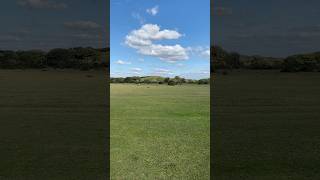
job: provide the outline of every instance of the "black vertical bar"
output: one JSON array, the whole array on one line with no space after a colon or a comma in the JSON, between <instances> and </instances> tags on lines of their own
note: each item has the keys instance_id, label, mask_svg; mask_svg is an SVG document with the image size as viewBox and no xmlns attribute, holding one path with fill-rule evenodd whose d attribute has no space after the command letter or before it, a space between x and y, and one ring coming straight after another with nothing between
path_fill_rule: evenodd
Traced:
<instances>
[{"instance_id":1,"label":"black vertical bar","mask_svg":"<svg viewBox=\"0 0 320 180\"><path fill-rule=\"evenodd\" d=\"M107 111L106 118L107 116L107 129L106 134L107 132L106 149L106 162L105 160L106 168L106 178L107 180L110 179L110 0L107 0L107 6L109 6L105 9L107 10L106 17L106 34L107 32L106 38L107 36L106 42L107 40L106 57L106 83L107 83L106 87L106 91Z\"/></svg>"}]
</instances>

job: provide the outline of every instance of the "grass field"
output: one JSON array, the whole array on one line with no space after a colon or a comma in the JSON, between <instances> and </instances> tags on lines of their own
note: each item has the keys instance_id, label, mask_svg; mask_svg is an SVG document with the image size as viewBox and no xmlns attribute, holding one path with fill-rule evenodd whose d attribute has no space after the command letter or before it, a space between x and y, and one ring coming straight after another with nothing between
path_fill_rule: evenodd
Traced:
<instances>
[{"instance_id":1,"label":"grass field","mask_svg":"<svg viewBox=\"0 0 320 180\"><path fill-rule=\"evenodd\" d=\"M210 122L209 114L210 108L210 98L209 94L210 90L208 85L184 85L180 86L154 85L111 84L111 179L119 180L134 179L145 180L158 179L209 179L210 163L210 142L209 138Z\"/></svg>"},{"instance_id":2,"label":"grass field","mask_svg":"<svg viewBox=\"0 0 320 180\"><path fill-rule=\"evenodd\" d=\"M107 115L106 104L107 100L106 91L106 83L103 72L57 71L23 70L0 70L0 147L0 179L3 180L78 180L82 179L91 180L105 179L106 175L106 162L105 158L107 131Z\"/></svg>"},{"instance_id":3,"label":"grass field","mask_svg":"<svg viewBox=\"0 0 320 180\"><path fill-rule=\"evenodd\" d=\"M220 75L215 81L212 96L214 105L213 110L212 153L213 179L222 180L315 180L320 179L320 130L320 73L281 73L274 71L246 71L244 72L233 72L226 76Z\"/></svg>"},{"instance_id":4,"label":"grass field","mask_svg":"<svg viewBox=\"0 0 320 180\"><path fill-rule=\"evenodd\" d=\"M274 71L243 71L218 76L213 85L212 99L214 104L213 108L212 155L212 178L220 180L305 180L320 180L319 166L320 168L320 110L320 75L316 73L281 73ZM107 130L106 98L105 89L106 81L102 72L15 70L0 70L0 175L0 179L34 180L43 179L56 180L104 179L106 171L105 159ZM209 179L209 86L189 85L176 86L156 85L127 85L111 84L111 179Z\"/></svg>"}]
</instances>

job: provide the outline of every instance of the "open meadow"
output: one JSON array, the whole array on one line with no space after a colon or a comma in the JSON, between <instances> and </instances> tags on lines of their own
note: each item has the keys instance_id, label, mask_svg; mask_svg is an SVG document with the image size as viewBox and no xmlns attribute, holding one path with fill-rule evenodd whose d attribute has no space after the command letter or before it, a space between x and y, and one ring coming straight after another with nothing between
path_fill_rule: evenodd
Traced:
<instances>
[{"instance_id":1,"label":"open meadow","mask_svg":"<svg viewBox=\"0 0 320 180\"><path fill-rule=\"evenodd\" d=\"M103 71L50 70L49 71L33 70L0 70L0 144L0 179L7 180L11 179L24 180L37 180L48 179L52 180L89 179L105 179L107 162L106 158L107 140L107 111L106 107L107 101L105 76Z\"/></svg>"},{"instance_id":2,"label":"open meadow","mask_svg":"<svg viewBox=\"0 0 320 180\"><path fill-rule=\"evenodd\" d=\"M0 124L0 179L71 179L104 179L107 165L100 162L106 162L107 144L107 109L106 81L103 71L79 71L67 70L63 71L19 70L0 70ZM275 71L234 71L226 75L218 75L214 83L211 97L213 105L212 109L213 125L211 143L212 157L212 178L224 180L235 179L258 180L299 180L320 179L318 168L320 164L320 137L319 132L320 102L320 77L318 73L282 73ZM158 85L111 84L111 150L111 179L208 179L210 158L209 118L210 112L209 108L210 98L208 85L180 85L174 86Z\"/></svg>"},{"instance_id":3,"label":"open meadow","mask_svg":"<svg viewBox=\"0 0 320 180\"><path fill-rule=\"evenodd\" d=\"M235 71L225 75L218 75L213 85L212 100L214 105L212 108L213 121L212 138L212 157L213 179L222 180L275 180L313 180L320 179L320 135L319 131L320 125L320 75L318 72L308 73L281 73L277 71Z\"/></svg>"},{"instance_id":4,"label":"open meadow","mask_svg":"<svg viewBox=\"0 0 320 180\"><path fill-rule=\"evenodd\" d=\"M209 179L210 168L210 85L179 85L175 86L161 85L112 84L111 85L111 179L137 179L141 180L158 179Z\"/></svg>"}]
</instances>

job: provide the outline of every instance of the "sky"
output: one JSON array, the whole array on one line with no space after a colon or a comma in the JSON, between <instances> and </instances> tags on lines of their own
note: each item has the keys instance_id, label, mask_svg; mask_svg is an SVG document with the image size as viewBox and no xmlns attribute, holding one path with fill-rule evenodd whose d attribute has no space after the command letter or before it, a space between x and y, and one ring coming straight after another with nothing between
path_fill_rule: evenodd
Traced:
<instances>
[{"instance_id":1,"label":"sky","mask_svg":"<svg viewBox=\"0 0 320 180\"><path fill-rule=\"evenodd\" d=\"M320 33L320 0L314 0L241 0L214 0L212 7L213 11L213 16L211 19L211 24L212 28L211 37L215 45L218 45L229 51L236 51L243 54L252 55L260 55L278 57L285 57L289 55L319 51Z\"/></svg>"},{"instance_id":2,"label":"sky","mask_svg":"<svg viewBox=\"0 0 320 180\"><path fill-rule=\"evenodd\" d=\"M110 57L111 77L144 76L148 76L153 75L158 76L171 77L178 76L191 79L195 79L208 78L210 74L209 59L210 54L209 50L210 42L210 0L204 0L195 1L177 0L111 0L110 23L110 49L111 55Z\"/></svg>"},{"instance_id":3,"label":"sky","mask_svg":"<svg viewBox=\"0 0 320 180\"><path fill-rule=\"evenodd\" d=\"M0 49L9 50L25 50L36 49L49 50L55 48L65 48L82 46L86 47L90 46L99 48L108 46L108 19L109 7L107 1L95 0L2 0L0 7L1 16L0 17L0 21L2 24L0 30Z\"/></svg>"}]
</instances>

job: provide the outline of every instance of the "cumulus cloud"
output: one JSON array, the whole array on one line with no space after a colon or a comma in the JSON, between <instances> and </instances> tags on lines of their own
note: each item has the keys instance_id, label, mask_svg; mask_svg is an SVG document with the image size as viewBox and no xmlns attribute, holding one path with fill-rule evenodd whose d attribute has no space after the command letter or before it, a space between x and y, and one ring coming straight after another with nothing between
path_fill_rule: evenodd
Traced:
<instances>
[{"instance_id":1,"label":"cumulus cloud","mask_svg":"<svg viewBox=\"0 0 320 180\"><path fill-rule=\"evenodd\" d=\"M65 22L64 25L66 28L78 30L97 30L101 28L101 25L97 24L96 22L90 21L74 21L72 22Z\"/></svg>"},{"instance_id":2,"label":"cumulus cloud","mask_svg":"<svg viewBox=\"0 0 320 180\"><path fill-rule=\"evenodd\" d=\"M27 7L31 8L42 9L63 9L67 8L67 4L61 2L57 2L53 0L19 0L17 1L18 5Z\"/></svg>"},{"instance_id":3,"label":"cumulus cloud","mask_svg":"<svg viewBox=\"0 0 320 180\"><path fill-rule=\"evenodd\" d=\"M206 47L199 46L195 47L188 47L187 50L192 54L200 57L206 59L210 59L210 51L209 47Z\"/></svg>"},{"instance_id":4,"label":"cumulus cloud","mask_svg":"<svg viewBox=\"0 0 320 180\"><path fill-rule=\"evenodd\" d=\"M182 35L178 32L173 30L169 30L165 29L161 31L159 26L155 24L144 24L140 29L131 31L132 32L128 35L127 35L126 39L129 44L133 46L138 45L138 46L142 44L143 45L148 44L146 45L153 43L150 41L154 40L171 39L177 39L181 37Z\"/></svg>"},{"instance_id":5,"label":"cumulus cloud","mask_svg":"<svg viewBox=\"0 0 320 180\"><path fill-rule=\"evenodd\" d=\"M169 46L163 45L153 44L149 46L148 47L139 49L139 51L141 54L158 57L159 58L162 60L165 60L169 62L174 62L178 60L180 60L187 59L187 55L184 48L183 47L179 45Z\"/></svg>"},{"instance_id":6,"label":"cumulus cloud","mask_svg":"<svg viewBox=\"0 0 320 180\"><path fill-rule=\"evenodd\" d=\"M201 51L201 56L202 56L208 59L210 58L210 49L208 49L204 50L202 53Z\"/></svg>"},{"instance_id":7,"label":"cumulus cloud","mask_svg":"<svg viewBox=\"0 0 320 180\"><path fill-rule=\"evenodd\" d=\"M162 60L169 62L173 62L181 60L185 60L189 58L188 57L187 50L179 44L173 45L167 45L155 44L152 42L157 40L172 39L178 39L183 35L174 30L167 30L169 29L160 30L159 26L155 24L144 24L140 29L131 31L125 38L125 43L130 47L137 49L138 53L145 55L157 57Z\"/></svg>"},{"instance_id":8,"label":"cumulus cloud","mask_svg":"<svg viewBox=\"0 0 320 180\"><path fill-rule=\"evenodd\" d=\"M132 63L130 62L129 62L121 60L117 60L116 63L122 65L127 65Z\"/></svg>"},{"instance_id":9,"label":"cumulus cloud","mask_svg":"<svg viewBox=\"0 0 320 180\"><path fill-rule=\"evenodd\" d=\"M159 7L157 6L153 6L155 7L149 8L147 9L146 12L151 15L154 16L159 12Z\"/></svg>"}]
</instances>

